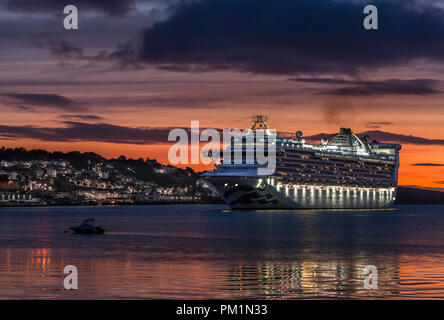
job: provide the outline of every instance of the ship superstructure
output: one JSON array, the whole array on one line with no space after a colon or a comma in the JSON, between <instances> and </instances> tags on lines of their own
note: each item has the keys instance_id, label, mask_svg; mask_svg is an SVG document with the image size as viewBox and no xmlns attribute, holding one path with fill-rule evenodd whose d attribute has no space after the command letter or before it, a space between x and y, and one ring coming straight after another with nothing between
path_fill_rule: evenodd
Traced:
<instances>
[{"instance_id":1,"label":"ship superstructure","mask_svg":"<svg viewBox=\"0 0 444 320\"><path fill-rule=\"evenodd\" d=\"M386 208L391 206L396 196L398 174L400 145L373 141L367 136L360 138L348 128L341 128L340 132L322 140L319 145L308 144L299 130L294 137L282 137L269 130L264 116L253 116L253 127L244 135L232 137L230 146L224 151L234 155L234 150L242 150L243 160L234 162L231 155L229 163L221 158L221 163L213 171L202 174L215 186L221 196L232 209L252 209L339 208ZM265 165L246 161L247 155L254 150L258 129L266 135L260 135L261 143L270 138L275 143L276 157L276 167L272 174L261 174L259 169Z\"/></svg>"}]
</instances>

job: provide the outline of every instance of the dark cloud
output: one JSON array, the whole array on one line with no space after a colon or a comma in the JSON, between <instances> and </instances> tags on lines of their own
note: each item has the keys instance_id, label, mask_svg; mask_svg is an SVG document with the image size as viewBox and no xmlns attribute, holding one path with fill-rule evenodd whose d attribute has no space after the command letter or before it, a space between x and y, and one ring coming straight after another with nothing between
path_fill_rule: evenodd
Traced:
<instances>
[{"instance_id":1,"label":"dark cloud","mask_svg":"<svg viewBox=\"0 0 444 320\"><path fill-rule=\"evenodd\" d=\"M109 53L105 51L100 52L98 55L93 58L93 60L98 61L115 61L115 67L119 69L126 69L141 70L147 68L140 60L136 52L136 48L137 39L133 39L123 44L119 44L117 50Z\"/></svg>"},{"instance_id":2,"label":"dark cloud","mask_svg":"<svg viewBox=\"0 0 444 320\"><path fill-rule=\"evenodd\" d=\"M58 118L68 120L78 120L91 121L95 121L104 120L104 118L100 116L92 115L77 115L66 114L58 116Z\"/></svg>"},{"instance_id":3,"label":"dark cloud","mask_svg":"<svg viewBox=\"0 0 444 320\"><path fill-rule=\"evenodd\" d=\"M346 74L355 74L361 70L374 70L379 67L402 65L419 58L440 61L444 59L444 39L441 34L444 27L444 10L430 3L417 0L378 0L371 2L378 7L380 29L369 31L363 28L363 8L366 3L358 1L314 0L242 0L203 0L185 2L177 6L175 11L170 17L147 28L133 50L124 49L120 57L131 61L138 60L164 68L183 70L237 70L247 72L270 74L325 73L339 72ZM369 94L369 91L353 89L342 92L344 94ZM426 87L425 91L417 90L415 94L436 93ZM380 87L372 89L381 91Z\"/></svg>"},{"instance_id":4,"label":"dark cloud","mask_svg":"<svg viewBox=\"0 0 444 320\"><path fill-rule=\"evenodd\" d=\"M34 112L36 110L32 107L21 105L14 105L16 106L12 106L16 109L20 111L30 112Z\"/></svg>"},{"instance_id":5,"label":"dark cloud","mask_svg":"<svg viewBox=\"0 0 444 320\"><path fill-rule=\"evenodd\" d=\"M351 86L343 87L330 90L323 92L323 94L339 96L359 96L382 95L428 95L441 93L443 92L433 88L439 81L430 79L413 79L409 80L389 79L390 80L372 81L364 81L348 82L354 84Z\"/></svg>"},{"instance_id":6,"label":"dark cloud","mask_svg":"<svg viewBox=\"0 0 444 320\"><path fill-rule=\"evenodd\" d=\"M48 49L54 57L61 58L83 58L83 48L72 43L64 39L57 39L48 34L40 34L35 37L34 42L35 45L40 48L44 48Z\"/></svg>"},{"instance_id":7,"label":"dark cloud","mask_svg":"<svg viewBox=\"0 0 444 320\"><path fill-rule=\"evenodd\" d=\"M134 128L103 123L86 123L71 121L65 121L63 127L46 127L24 126L16 126L0 125L0 137L19 139L25 138L30 139L35 139L43 141L69 142L80 141L90 141L131 144L145 144L168 143L168 134L171 128Z\"/></svg>"},{"instance_id":8,"label":"dark cloud","mask_svg":"<svg viewBox=\"0 0 444 320\"><path fill-rule=\"evenodd\" d=\"M5 98L5 103L14 107L22 110L29 111L35 110L34 107L43 107L62 110L81 111L86 109L86 104L78 102L69 98L56 94L40 94L18 93L0 93L0 97Z\"/></svg>"},{"instance_id":9,"label":"dark cloud","mask_svg":"<svg viewBox=\"0 0 444 320\"><path fill-rule=\"evenodd\" d=\"M367 122L367 128L377 129L384 126L388 126L393 124L393 122L383 121L375 121L377 122L369 121L371 122Z\"/></svg>"},{"instance_id":10,"label":"dark cloud","mask_svg":"<svg viewBox=\"0 0 444 320\"><path fill-rule=\"evenodd\" d=\"M25 13L31 13L42 12L46 13L51 12L63 13L63 8L67 5L76 5L79 10L98 11L115 16L122 16L129 12L133 8L135 1L133 0L71 0L67 2L58 0L6 0L4 4L5 9L12 12Z\"/></svg>"},{"instance_id":11,"label":"dark cloud","mask_svg":"<svg viewBox=\"0 0 444 320\"><path fill-rule=\"evenodd\" d=\"M421 166L436 167L444 167L444 164L430 163L417 163L413 164L410 165L414 166Z\"/></svg>"},{"instance_id":12,"label":"dark cloud","mask_svg":"<svg viewBox=\"0 0 444 320\"><path fill-rule=\"evenodd\" d=\"M444 181L435 181L435 183L440 184L444 184Z\"/></svg>"},{"instance_id":13,"label":"dark cloud","mask_svg":"<svg viewBox=\"0 0 444 320\"><path fill-rule=\"evenodd\" d=\"M305 78L302 77L298 78L291 78L287 79L288 81L303 82L321 84L348 84L353 83L353 81L344 79L342 78Z\"/></svg>"},{"instance_id":14,"label":"dark cloud","mask_svg":"<svg viewBox=\"0 0 444 320\"><path fill-rule=\"evenodd\" d=\"M143 145L154 144L170 144L175 142L168 141L168 136L170 131L178 128L166 127L159 128L153 127L129 127L105 123L89 123L73 121L64 121L61 127L14 126L6 125L0 125L0 139L14 140L21 139L34 139L47 142L49 141L60 142L70 142L89 141L110 143ZM190 128L182 128L185 130L190 134ZM203 130L208 128L200 128Z\"/></svg>"},{"instance_id":15,"label":"dark cloud","mask_svg":"<svg viewBox=\"0 0 444 320\"><path fill-rule=\"evenodd\" d=\"M380 142L389 142L403 144L428 145L437 145L444 146L444 139L431 139L409 135L399 134L376 130L372 130L370 131L366 131L359 134L359 136L363 136L368 135L370 136L371 140L376 140ZM320 140L322 138L328 137L332 135L332 134L321 133L321 134L314 135L306 137L310 141Z\"/></svg>"},{"instance_id":16,"label":"dark cloud","mask_svg":"<svg viewBox=\"0 0 444 320\"><path fill-rule=\"evenodd\" d=\"M341 96L359 96L382 95L426 95L442 93L442 91L436 89L435 87L439 82L439 80L431 79L393 79L369 81L357 80L349 80L341 78L290 78L289 81L310 83L332 85L346 85L348 86L336 88L322 92L322 94Z\"/></svg>"},{"instance_id":17,"label":"dark cloud","mask_svg":"<svg viewBox=\"0 0 444 320\"><path fill-rule=\"evenodd\" d=\"M35 36L33 40L34 45L40 48L49 50L52 56L59 59L62 63L66 59L84 60L89 63L85 67L90 66L88 67L94 66L96 62L110 62L114 64L113 69L125 69L142 70L148 67L146 64L142 64L139 59L135 59L134 47L130 45L131 41L125 44L121 44L117 45L118 50L112 51L101 50L94 54L88 55L84 53L84 49L80 46L68 40L55 37L53 34L47 33L43 33Z\"/></svg>"}]
</instances>

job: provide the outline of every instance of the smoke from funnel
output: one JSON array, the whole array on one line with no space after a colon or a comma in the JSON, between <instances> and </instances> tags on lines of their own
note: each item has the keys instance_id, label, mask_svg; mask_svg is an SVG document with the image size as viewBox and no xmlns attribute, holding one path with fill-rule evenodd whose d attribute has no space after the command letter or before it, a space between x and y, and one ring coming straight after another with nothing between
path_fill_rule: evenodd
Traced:
<instances>
[{"instance_id":1,"label":"smoke from funnel","mask_svg":"<svg viewBox=\"0 0 444 320\"><path fill-rule=\"evenodd\" d=\"M334 124L343 127L352 127L352 124L354 124L357 112L353 104L351 104L349 100L342 98L330 98L324 102L323 107L325 121L331 124Z\"/></svg>"}]
</instances>

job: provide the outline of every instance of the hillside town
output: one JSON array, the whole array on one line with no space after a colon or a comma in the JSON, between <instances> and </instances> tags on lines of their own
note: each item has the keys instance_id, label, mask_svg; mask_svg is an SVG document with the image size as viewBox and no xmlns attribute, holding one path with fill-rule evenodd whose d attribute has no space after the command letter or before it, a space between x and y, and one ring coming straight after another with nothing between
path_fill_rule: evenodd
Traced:
<instances>
[{"instance_id":1,"label":"hillside town","mask_svg":"<svg viewBox=\"0 0 444 320\"><path fill-rule=\"evenodd\" d=\"M8 149L3 147L0 150L0 206L29 205L91 205L178 203L202 203L215 202L219 200L217 194L208 183L190 168L182 169L171 166L165 166L152 159L128 159L124 156L114 159L106 159L94 153L67 152L49 152L42 150L27 150L23 148Z\"/></svg>"}]
</instances>

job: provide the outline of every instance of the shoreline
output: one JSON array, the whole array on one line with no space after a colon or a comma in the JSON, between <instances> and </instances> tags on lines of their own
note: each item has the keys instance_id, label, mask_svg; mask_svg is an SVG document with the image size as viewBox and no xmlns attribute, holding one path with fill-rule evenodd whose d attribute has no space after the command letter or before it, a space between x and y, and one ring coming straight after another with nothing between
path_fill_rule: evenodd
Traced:
<instances>
[{"instance_id":1,"label":"shoreline","mask_svg":"<svg viewBox=\"0 0 444 320\"><path fill-rule=\"evenodd\" d=\"M129 203L107 204L61 204L39 205L0 205L0 208L31 208L54 207L113 207L136 206L164 206L187 205L224 205L228 207L227 203L221 202L207 202L203 203L193 202L176 202L172 203L160 202L152 202L150 203ZM355 211L359 211L366 210L370 211L379 210L391 210L396 208L396 206L409 206L413 207L420 206L444 206L444 204L422 203L396 203L392 207L383 209L373 208L365 208L361 209L357 208L343 209L284 209L277 210L269 209L262 209L269 211L291 211L318 210L339 211L337 210Z\"/></svg>"},{"instance_id":2,"label":"shoreline","mask_svg":"<svg viewBox=\"0 0 444 320\"><path fill-rule=\"evenodd\" d=\"M126 202L106 203L90 203L86 204L66 203L39 204L28 204L30 205L22 204L16 204L0 205L0 208L21 207L25 208L38 207L89 207L112 206L138 206L161 205L205 205L214 204L225 205L225 202L221 201L196 202L194 201L171 202L165 201L157 201L155 202L144 202L130 203Z\"/></svg>"}]
</instances>

